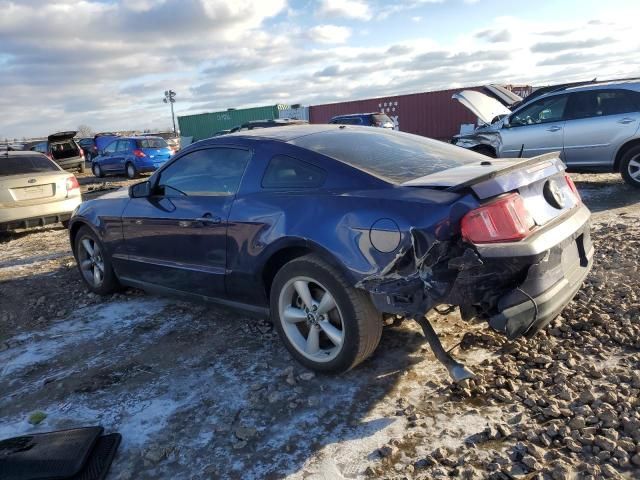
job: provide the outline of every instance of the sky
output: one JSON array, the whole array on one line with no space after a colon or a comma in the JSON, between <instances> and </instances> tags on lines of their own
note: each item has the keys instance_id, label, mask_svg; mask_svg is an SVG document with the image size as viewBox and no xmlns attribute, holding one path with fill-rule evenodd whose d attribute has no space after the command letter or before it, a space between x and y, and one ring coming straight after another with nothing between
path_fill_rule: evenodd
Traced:
<instances>
[{"instance_id":1,"label":"sky","mask_svg":"<svg viewBox=\"0 0 640 480\"><path fill-rule=\"evenodd\" d=\"M277 103L310 105L492 83L544 85L566 81L640 76L640 38L636 30L640 9L639 0L533 0L516 2L497 0L197 0L0 0L0 138L33 137L87 125L95 131L171 128L170 107L162 102L165 89L176 90L176 116Z\"/></svg>"}]
</instances>

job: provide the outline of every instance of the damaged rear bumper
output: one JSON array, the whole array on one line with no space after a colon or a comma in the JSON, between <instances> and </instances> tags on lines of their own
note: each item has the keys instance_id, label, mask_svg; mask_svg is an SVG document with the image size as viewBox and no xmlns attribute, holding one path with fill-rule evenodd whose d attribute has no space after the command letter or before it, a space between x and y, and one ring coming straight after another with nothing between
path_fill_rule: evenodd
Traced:
<instances>
[{"instance_id":1,"label":"damaged rear bumper","mask_svg":"<svg viewBox=\"0 0 640 480\"><path fill-rule=\"evenodd\" d=\"M434 242L425 251L420 249L420 231L412 231L412 248L402 253L380 274L368 277L356 286L368 290L375 305L380 311L418 318L438 304L459 305L463 318L475 317L487 319L490 326L512 338L525 334L532 335L555 318L576 294L593 263L593 249L590 237L590 211L582 204L567 216L563 216L521 242L470 245L463 242Z\"/></svg>"},{"instance_id":2,"label":"damaged rear bumper","mask_svg":"<svg viewBox=\"0 0 640 480\"><path fill-rule=\"evenodd\" d=\"M523 282L499 298L497 305L498 312L489 317L489 323L491 327L506 334L510 339L524 334L533 335L553 320L574 297L591 268L593 263L593 248L590 236L590 211L582 204L570 217L522 243L499 249L494 244L486 248L478 248L478 252L485 258L492 255L507 256L532 256L532 263Z\"/></svg>"}]
</instances>

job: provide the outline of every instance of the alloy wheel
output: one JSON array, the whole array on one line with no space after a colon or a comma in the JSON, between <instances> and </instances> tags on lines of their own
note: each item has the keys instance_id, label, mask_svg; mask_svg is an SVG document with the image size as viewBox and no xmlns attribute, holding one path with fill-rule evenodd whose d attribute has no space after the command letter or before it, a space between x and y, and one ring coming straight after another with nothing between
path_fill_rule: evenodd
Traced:
<instances>
[{"instance_id":1,"label":"alloy wheel","mask_svg":"<svg viewBox=\"0 0 640 480\"><path fill-rule=\"evenodd\" d=\"M636 182L640 183L640 153L631 158L629 162L627 167L629 175Z\"/></svg>"},{"instance_id":2,"label":"alloy wheel","mask_svg":"<svg viewBox=\"0 0 640 480\"><path fill-rule=\"evenodd\" d=\"M103 256L98 242L88 236L86 236L81 239L78 254L78 259L82 273L86 281L91 285L96 288L100 287L104 280L105 269Z\"/></svg>"},{"instance_id":3,"label":"alloy wheel","mask_svg":"<svg viewBox=\"0 0 640 480\"><path fill-rule=\"evenodd\" d=\"M135 176L135 170L132 164L128 164L127 167L127 176L130 178L134 178Z\"/></svg>"},{"instance_id":4,"label":"alloy wheel","mask_svg":"<svg viewBox=\"0 0 640 480\"><path fill-rule=\"evenodd\" d=\"M345 338L344 325L341 312L335 301L334 296L320 283L310 277L292 277L282 288L279 297L278 305L279 317L285 334L296 350L305 357L315 362L328 362L335 358L341 351Z\"/></svg>"}]
</instances>

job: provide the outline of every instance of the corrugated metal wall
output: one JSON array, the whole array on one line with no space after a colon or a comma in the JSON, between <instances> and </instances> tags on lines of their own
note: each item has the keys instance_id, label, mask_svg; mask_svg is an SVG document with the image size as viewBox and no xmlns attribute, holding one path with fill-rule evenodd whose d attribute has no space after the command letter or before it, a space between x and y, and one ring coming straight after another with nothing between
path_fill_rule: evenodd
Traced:
<instances>
[{"instance_id":1,"label":"corrugated metal wall","mask_svg":"<svg viewBox=\"0 0 640 480\"><path fill-rule=\"evenodd\" d=\"M309 120L309 107L299 105L295 106L283 105L277 105L278 111L278 118L282 119Z\"/></svg>"},{"instance_id":2,"label":"corrugated metal wall","mask_svg":"<svg viewBox=\"0 0 640 480\"><path fill-rule=\"evenodd\" d=\"M178 120L181 136L188 137L193 137L194 142L202 139L209 138L219 131L233 128L249 121L274 119L278 118L278 106L267 106L233 110L184 116L178 116Z\"/></svg>"},{"instance_id":3,"label":"corrugated metal wall","mask_svg":"<svg viewBox=\"0 0 640 480\"><path fill-rule=\"evenodd\" d=\"M335 115L384 111L394 122L396 128L402 131L447 141L454 135L459 133L461 124L476 123L477 119L472 113L451 97L455 93L462 89L452 89L440 91L420 93L330 104L309 106L310 123L326 123ZM478 89L482 87L469 87Z\"/></svg>"}]
</instances>

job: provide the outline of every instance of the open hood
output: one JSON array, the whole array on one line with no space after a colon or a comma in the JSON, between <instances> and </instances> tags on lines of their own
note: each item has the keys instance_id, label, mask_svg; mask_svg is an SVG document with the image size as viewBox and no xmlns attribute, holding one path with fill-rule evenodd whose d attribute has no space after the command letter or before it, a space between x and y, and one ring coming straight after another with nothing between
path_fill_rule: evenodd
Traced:
<instances>
[{"instance_id":1,"label":"open hood","mask_svg":"<svg viewBox=\"0 0 640 480\"><path fill-rule=\"evenodd\" d=\"M453 94L452 98L457 100L477 116L480 120L486 124L491 124L494 119L498 116L511 114L510 110L495 99L477 91L469 90L464 90L464 91Z\"/></svg>"},{"instance_id":2,"label":"open hood","mask_svg":"<svg viewBox=\"0 0 640 480\"><path fill-rule=\"evenodd\" d=\"M58 142L67 140L71 139L75 136L77 132L75 131L68 131L64 132L60 132L52 134L48 136L48 141L51 142Z\"/></svg>"},{"instance_id":3,"label":"open hood","mask_svg":"<svg viewBox=\"0 0 640 480\"><path fill-rule=\"evenodd\" d=\"M500 102L511 109L514 104L518 104L522 102L523 98L511 91L501 85L493 84L483 86L486 92L487 92L495 98Z\"/></svg>"}]
</instances>

